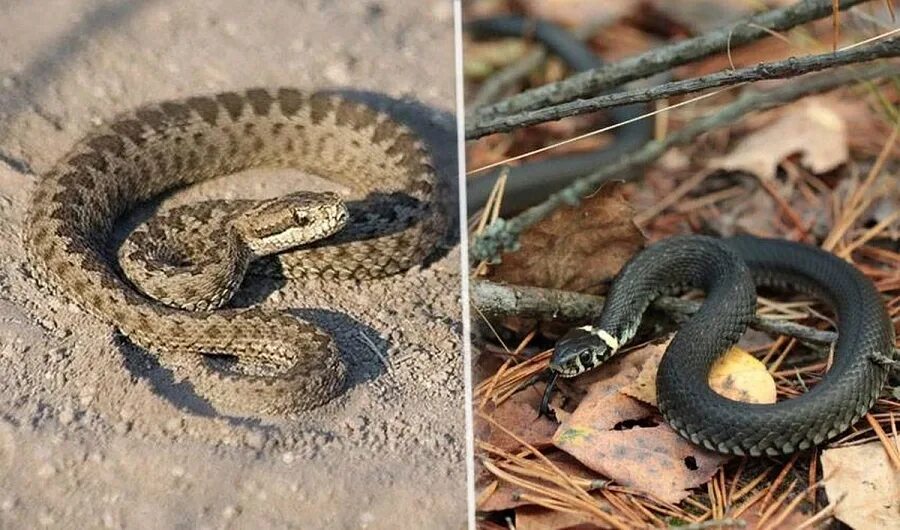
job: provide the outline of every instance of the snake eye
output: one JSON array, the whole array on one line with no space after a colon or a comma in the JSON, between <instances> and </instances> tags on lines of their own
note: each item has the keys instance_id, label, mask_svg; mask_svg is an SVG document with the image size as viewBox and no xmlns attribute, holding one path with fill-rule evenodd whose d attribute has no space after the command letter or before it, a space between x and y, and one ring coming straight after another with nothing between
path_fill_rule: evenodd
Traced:
<instances>
[{"instance_id":1,"label":"snake eye","mask_svg":"<svg viewBox=\"0 0 900 530\"><path fill-rule=\"evenodd\" d=\"M310 224L311 220L306 214L295 212L294 216L296 224L300 227L304 227Z\"/></svg>"}]
</instances>

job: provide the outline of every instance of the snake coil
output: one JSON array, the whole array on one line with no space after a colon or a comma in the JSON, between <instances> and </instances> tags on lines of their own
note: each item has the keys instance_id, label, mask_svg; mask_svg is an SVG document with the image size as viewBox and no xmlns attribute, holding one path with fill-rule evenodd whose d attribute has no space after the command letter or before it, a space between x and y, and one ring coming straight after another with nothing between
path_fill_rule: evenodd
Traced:
<instances>
[{"instance_id":1,"label":"snake coil","mask_svg":"<svg viewBox=\"0 0 900 530\"><path fill-rule=\"evenodd\" d=\"M781 240L739 236L721 240L704 236L679 236L652 245L628 262L613 283L600 317L589 325L571 330L558 343L549 367L560 377L573 377L602 363L633 337L645 310L656 297L698 287L707 293L701 309L679 328L660 363L657 378L657 394L660 411L668 423L684 437L711 450L738 455L779 455L809 448L843 432L873 406L890 371L883 360L894 356L894 329L874 284L852 265L817 247ZM831 369L818 384L801 396L773 404L750 404L730 400L713 391L706 382L712 363L740 339L756 309L755 285L797 291L819 297L834 309L839 325Z\"/></svg>"}]
</instances>

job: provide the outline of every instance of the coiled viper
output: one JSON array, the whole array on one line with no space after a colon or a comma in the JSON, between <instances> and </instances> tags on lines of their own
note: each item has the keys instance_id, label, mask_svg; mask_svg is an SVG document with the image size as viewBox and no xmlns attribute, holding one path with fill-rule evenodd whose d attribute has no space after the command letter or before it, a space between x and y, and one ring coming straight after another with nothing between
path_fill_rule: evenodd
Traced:
<instances>
[{"instance_id":1,"label":"coiled viper","mask_svg":"<svg viewBox=\"0 0 900 530\"><path fill-rule=\"evenodd\" d=\"M178 280L162 292L174 295L167 303L201 310L189 311L152 299L123 278L109 249L114 222L137 205L172 189L255 167L299 168L334 180L352 190L354 201L344 205L332 194L287 196L288 205L269 204L271 218L256 235L269 242L285 235L323 237L347 221L347 227L328 239L257 261L255 270L297 278L312 275L338 279L364 279L396 273L422 261L440 237L445 221L436 201L437 182L429 153L411 130L362 104L324 93L309 94L289 88L231 92L148 105L118 117L88 135L37 182L25 225L24 242L37 279L58 289L93 314L114 325L135 344L159 354L162 360L185 373L199 394L224 410L273 414L314 407L331 399L341 389L346 371L329 334L284 312L253 308L212 310L228 300L230 292L208 302L197 302L193 288L203 291L207 277L226 274L226 285L241 281L223 258L209 259L206 265L194 255L129 246L159 228L153 224L134 235L123 251L134 273L154 267ZM201 227L227 205L212 203L173 214L175 219L199 218ZM230 259L241 253L226 242L208 245L204 252L230 245L223 255ZM217 232L241 232L233 223ZM316 228L311 235L300 229L310 223ZM324 217L314 217L309 207L324 212Z\"/></svg>"}]
</instances>

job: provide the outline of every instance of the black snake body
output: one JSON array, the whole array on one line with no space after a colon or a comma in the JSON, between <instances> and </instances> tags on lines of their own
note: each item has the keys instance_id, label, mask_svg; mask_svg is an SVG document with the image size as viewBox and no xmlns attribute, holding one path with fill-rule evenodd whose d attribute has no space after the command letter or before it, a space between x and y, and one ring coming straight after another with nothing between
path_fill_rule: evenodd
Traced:
<instances>
[{"instance_id":1,"label":"black snake body","mask_svg":"<svg viewBox=\"0 0 900 530\"><path fill-rule=\"evenodd\" d=\"M681 236L668 239L651 246L633 258L619 273L610 291L601 316L590 325L572 330L557 343L550 370L563 377L572 377L603 362L633 337L645 310L656 297L690 288L701 288L707 296L700 310L681 326L662 359L657 376L657 398L662 415L677 432L693 442L719 452L741 455L786 454L816 445L844 431L872 407L890 371L884 361L894 356L894 329L874 284L852 265L819 248L787 241L743 236L721 239L702 236ZM756 309L755 285L802 292L822 299L836 312L839 337L834 345L833 364L823 379L803 395L773 404L749 404L731 400L714 392L706 382L712 363L740 339Z\"/></svg>"}]
</instances>

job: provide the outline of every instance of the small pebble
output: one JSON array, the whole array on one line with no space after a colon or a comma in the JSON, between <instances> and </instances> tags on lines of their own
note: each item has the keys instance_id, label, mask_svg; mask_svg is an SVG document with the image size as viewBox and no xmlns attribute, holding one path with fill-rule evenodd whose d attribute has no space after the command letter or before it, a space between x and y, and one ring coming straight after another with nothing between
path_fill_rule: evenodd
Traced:
<instances>
[{"instance_id":1,"label":"small pebble","mask_svg":"<svg viewBox=\"0 0 900 530\"><path fill-rule=\"evenodd\" d=\"M15 508L17 501L15 497L10 496L4 499L0 504L0 511L8 512Z\"/></svg>"},{"instance_id":2,"label":"small pebble","mask_svg":"<svg viewBox=\"0 0 900 530\"><path fill-rule=\"evenodd\" d=\"M250 447L256 450L262 450L264 447L266 441L266 437L264 433L256 431L252 431L247 434L245 438L246 444Z\"/></svg>"},{"instance_id":3,"label":"small pebble","mask_svg":"<svg viewBox=\"0 0 900 530\"><path fill-rule=\"evenodd\" d=\"M338 63L334 63L324 69L323 76L330 82L336 84L346 84L349 80L349 73L345 65Z\"/></svg>"},{"instance_id":4,"label":"small pebble","mask_svg":"<svg viewBox=\"0 0 900 530\"><path fill-rule=\"evenodd\" d=\"M183 419L179 417L174 417L167 420L164 426L165 431L172 433L178 432L181 428L183 424Z\"/></svg>"},{"instance_id":5,"label":"small pebble","mask_svg":"<svg viewBox=\"0 0 900 530\"><path fill-rule=\"evenodd\" d=\"M48 478L56 474L57 470L51 463L46 463L40 467L37 471L38 477L43 478Z\"/></svg>"},{"instance_id":6,"label":"small pebble","mask_svg":"<svg viewBox=\"0 0 900 530\"><path fill-rule=\"evenodd\" d=\"M54 525L55 521L53 515L45 508L41 510L38 516L38 522L43 526L50 526Z\"/></svg>"},{"instance_id":7,"label":"small pebble","mask_svg":"<svg viewBox=\"0 0 900 530\"><path fill-rule=\"evenodd\" d=\"M229 505L223 509L222 513L222 517L226 520L231 520L242 512L238 506Z\"/></svg>"},{"instance_id":8,"label":"small pebble","mask_svg":"<svg viewBox=\"0 0 900 530\"><path fill-rule=\"evenodd\" d=\"M293 453L289 451L285 452L282 456L282 460L285 464L289 464L293 462L295 457Z\"/></svg>"},{"instance_id":9,"label":"small pebble","mask_svg":"<svg viewBox=\"0 0 900 530\"><path fill-rule=\"evenodd\" d=\"M75 411L69 406L65 406L62 410L59 415L59 422L65 426L70 424L74 421L75 417Z\"/></svg>"},{"instance_id":10,"label":"small pebble","mask_svg":"<svg viewBox=\"0 0 900 530\"><path fill-rule=\"evenodd\" d=\"M114 425L114 430L117 434L122 435L127 434L130 430L131 426L130 422L126 421L120 421Z\"/></svg>"},{"instance_id":11,"label":"small pebble","mask_svg":"<svg viewBox=\"0 0 900 530\"><path fill-rule=\"evenodd\" d=\"M57 348L50 353L48 357L49 357L50 362L57 363L61 361L65 358L66 351L65 348Z\"/></svg>"},{"instance_id":12,"label":"small pebble","mask_svg":"<svg viewBox=\"0 0 900 530\"><path fill-rule=\"evenodd\" d=\"M347 420L347 426L352 430L359 430L363 429L366 425L366 419L362 416L357 416Z\"/></svg>"}]
</instances>

